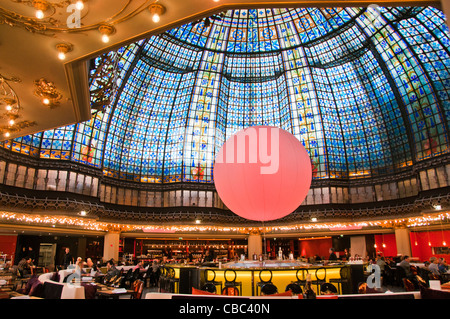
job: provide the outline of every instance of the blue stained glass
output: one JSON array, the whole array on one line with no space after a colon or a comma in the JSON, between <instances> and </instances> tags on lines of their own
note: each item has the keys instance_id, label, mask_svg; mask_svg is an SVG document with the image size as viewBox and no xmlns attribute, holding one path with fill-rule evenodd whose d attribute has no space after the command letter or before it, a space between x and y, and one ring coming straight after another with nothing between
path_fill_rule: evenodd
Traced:
<instances>
[{"instance_id":1,"label":"blue stained glass","mask_svg":"<svg viewBox=\"0 0 450 319\"><path fill-rule=\"evenodd\" d=\"M117 93L104 110L94 113L90 121L38 133L3 142L4 147L30 156L61 160L70 160L101 169L106 176L145 183L198 182L213 183L213 159L226 139L241 129L255 125L273 125L287 130L299 139L309 153L314 170L314 178L361 178L389 174L421 160L449 152L448 125L450 118L450 59L449 52L450 40L444 15L438 9L430 8L416 8L408 14L407 8L381 8L382 16L376 22L370 12L360 8L333 8L253 9L228 10L221 19L212 21L211 25L188 23L109 53L117 60ZM92 92L100 85L90 80ZM100 57L93 60L98 68Z\"/></svg>"}]
</instances>

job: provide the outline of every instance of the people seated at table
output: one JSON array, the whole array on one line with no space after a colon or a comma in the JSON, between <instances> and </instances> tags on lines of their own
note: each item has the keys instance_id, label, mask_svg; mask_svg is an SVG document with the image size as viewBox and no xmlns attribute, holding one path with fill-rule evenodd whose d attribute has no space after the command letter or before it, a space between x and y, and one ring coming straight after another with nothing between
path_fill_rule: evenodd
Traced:
<instances>
[{"instance_id":1,"label":"people seated at table","mask_svg":"<svg viewBox=\"0 0 450 319\"><path fill-rule=\"evenodd\" d=\"M139 269L141 271L145 270L143 266L143 262L141 261L139 261L135 266L133 269L134 270Z\"/></svg>"},{"instance_id":2,"label":"people seated at table","mask_svg":"<svg viewBox=\"0 0 450 319\"><path fill-rule=\"evenodd\" d=\"M410 257L406 255L405 255L399 264L399 266L403 268L405 271L406 277L410 277L412 274L411 270Z\"/></svg>"},{"instance_id":3,"label":"people seated at table","mask_svg":"<svg viewBox=\"0 0 450 319\"><path fill-rule=\"evenodd\" d=\"M120 274L120 272L116 267L113 260L112 259L107 262L107 272L105 276L106 278L104 279L108 280Z\"/></svg>"},{"instance_id":4,"label":"people seated at table","mask_svg":"<svg viewBox=\"0 0 450 319\"><path fill-rule=\"evenodd\" d=\"M428 268L431 273L435 275L440 275L439 266L439 261L437 257L433 256L429 258L430 264Z\"/></svg>"},{"instance_id":5,"label":"people seated at table","mask_svg":"<svg viewBox=\"0 0 450 319\"><path fill-rule=\"evenodd\" d=\"M448 270L448 266L444 258L440 257L442 258L439 258L438 267L440 273L442 274L447 272Z\"/></svg>"},{"instance_id":6,"label":"people seated at table","mask_svg":"<svg viewBox=\"0 0 450 319\"><path fill-rule=\"evenodd\" d=\"M386 263L384 257L380 255L378 255L376 259L376 263L380 268L381 274L384 274Z\"/></svg>"},{"instance_id":7,"label":"people seated at table","mask_svg":"<svg viewBox=\"0 0 450 319\"><path fill-rule=\"evenodd\" d=\"M410 280L412 284L413 284L415 289L419 289L419 282L417 276L417 274L412 272L411 267L410 260L410 256L406 255L402 258L404 259L399 263L399 267L403 268L405 272L405 277L409 280Z\"/></svg>"},{"instance_id":8,"label":"people seated at table","mask_svg":"<svg viewBox=\"0 0 450 319\"><path fill-rule=\"evenodd\" d=\"M88 276L89 274L88 275L84 269L83 269L85 265L84 261L83 261L79 256L75 265L75 273L76 273L81 276Z\"/></svg>"},{"instance_id":9,"label":"people seated at table","mask_svg":"<svg viewBox=\"0 0 450 319\"><path fill-rule=\"evenodd\" d=\"M26 277L32 274L32 272L31 268L34 267L33 263L31 258L22 258L20 262L18 264L19 277Z\"/></svg>"}]
</instances>

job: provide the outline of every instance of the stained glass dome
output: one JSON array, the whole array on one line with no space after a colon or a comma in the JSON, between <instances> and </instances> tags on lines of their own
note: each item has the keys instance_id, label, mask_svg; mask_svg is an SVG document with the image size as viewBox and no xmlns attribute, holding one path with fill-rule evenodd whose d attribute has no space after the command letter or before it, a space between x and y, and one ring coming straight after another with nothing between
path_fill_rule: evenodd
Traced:
<instances>
[{"instance_id":1,"label":"stained glass dome","mask_svg":"<svg viewBox=\"0 0 450 319\"><path fill-rule=\"evenodd\" d=\"M103 108L93 108L91 121L50 130L4 142L4 147L33 157L75 162L102 170L104 175L116 179L144 183L213 182L213 163L215 155L228 137L242 129L254 125L271 125L283 128L296 136L309 152L316 180L371 178L401 172L418 162L449 153L448 131L450 116L450 38L443 13L433 7L421 8L316 8L231 10L199 23L189 23L160 34L139 41L94 59L91 64L91 89L93 106L97 101L99 91L108 95L108 104ZM112 62L113 72L100 73L106 59ZM101 90L107 81L111 82L110 90Z\"/></svg>"}]
</instances>

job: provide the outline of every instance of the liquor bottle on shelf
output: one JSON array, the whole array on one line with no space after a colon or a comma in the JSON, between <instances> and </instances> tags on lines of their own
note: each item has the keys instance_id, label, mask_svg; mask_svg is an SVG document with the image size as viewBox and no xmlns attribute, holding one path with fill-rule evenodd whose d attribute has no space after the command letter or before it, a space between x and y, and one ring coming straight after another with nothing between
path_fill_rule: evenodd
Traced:
<instances>
[{"instance_id":1,"label":"liquor bottle on shelf","mask_svg":"<svg viewBox=\"0 0 450 319\"><path fill-rule=\"evenodd\" d=\"M283 258L283 253L281 247L279 247L278 256L278 260L282 260Z\"/></svg>"},{"instance_id":2,"label":"liquor bottle on shelf","mask_svg":"<svg viewBox=\"0 0 450 319\"><path fill-rule=\"evenodd\" d=\"M316 294L312 288L312 285L311 274L307 274L306 279L306 284L304 289L303 298L306 299L316 299Z\"/></svg>"}]
</instances>

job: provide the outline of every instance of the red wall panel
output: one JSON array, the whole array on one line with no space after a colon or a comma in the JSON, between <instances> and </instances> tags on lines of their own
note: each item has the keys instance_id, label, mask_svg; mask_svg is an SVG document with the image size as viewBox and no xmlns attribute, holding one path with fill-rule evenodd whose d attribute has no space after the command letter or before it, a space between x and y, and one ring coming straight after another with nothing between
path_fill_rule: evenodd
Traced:
<instances>
[{"instance_id":1,"label":"red wall panel","mask_svg":"<svg viewBox=\"0 0 450 319\"><path fill-rule=\"evenodd\" d=\"M329 256L329 250L332 246L332 239L330 238L324 238L324 239L302 240L299 243L299 252L300 256L311 257L312 257L316 254L327 259Z\"/></svg>"},{"instance_id":2,"label":"red wall panel","mask_svg":"<svg viewBox=\"0 0 450 319\"><path fill-rule=\"evenodd\" d=\"M17 236L15 235L0 235L0 252L3 252L1 253L11 255L15 254L17 240Z\"/></svg>"},{"instance_id":3,"label":"red wall panel","mask_svg":"<svg viewBox=\"0 0 450 319\"><path fill-rule=\"evenodd\" d=\"M397 256L397 248L396 243L395 234L385 234L381 235L375 235L375 243L377 246L376 251L378 256L379 253L380 254L385 257L393 257ZM385 245L385 247L383 247L383 242Z\"/></svg>"},{"instance_id":4,"label":"red wall panel","mask_svg":"<svg viewBox=\"0 0 450 319\"><path fill-rule=\"evenodd\" d=\"M442 242L445 241L448 248L450 242L450 233L449 229L444 231L411 232L410 235L412 255L419 258L420 261L428 260L432 256L445 258L448 261L450 258L450 254L433 254L432 247L445 247Z\"/></svg>"}]
</instances>

